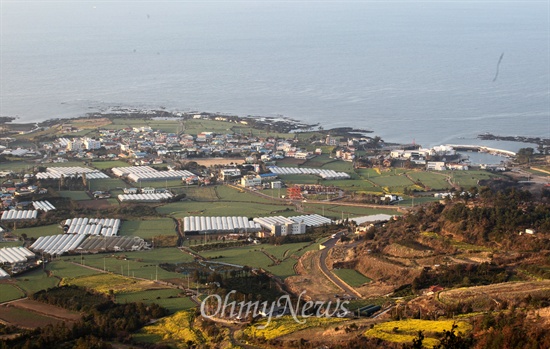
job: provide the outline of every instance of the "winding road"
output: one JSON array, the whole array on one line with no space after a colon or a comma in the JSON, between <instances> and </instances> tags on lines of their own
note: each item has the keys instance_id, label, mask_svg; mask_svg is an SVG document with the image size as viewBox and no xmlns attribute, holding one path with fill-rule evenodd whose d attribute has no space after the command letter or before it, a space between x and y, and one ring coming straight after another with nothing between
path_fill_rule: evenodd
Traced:
<instances>
[{"instance_id":1,"label":"winding road","mask_svg":"<svg viewBox=\"0 0 550 349\"><path fill-rule=\"evenodd\" d=\"M331 270L327 267L326 260L328 256L329 251L334 247L341 237L345 232L341 230L323 244L325 247L321 252L319 256L319 265L322 272L328 279L345 293L349 295L354 295L361 298L361 295L347 284L333 274Z\"/></svg>"}]
</instances>

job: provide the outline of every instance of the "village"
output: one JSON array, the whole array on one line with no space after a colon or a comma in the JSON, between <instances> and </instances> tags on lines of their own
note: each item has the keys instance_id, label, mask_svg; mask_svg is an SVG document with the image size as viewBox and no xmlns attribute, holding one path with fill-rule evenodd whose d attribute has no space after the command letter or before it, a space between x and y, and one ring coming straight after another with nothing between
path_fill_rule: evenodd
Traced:
<instances>
[{"instance_id":1,"label":"village","mask_svg":"<svg viewBox=\"0 0 550 349\"><path fill-rule=\"evenodd\" d=\"M112 288L119 280L124 291L112 291L119 303L145 294L176 313L194 308L198 297L232 279L247 277L272 280L279 287L299 294L300 289L308 289L310 299L352 301L354 306L343 317L368 321L386 317L398 307L399 291L393 292L403 280L390 276L396 268L402 273L416 275L422 270L438 270L443 262L465 263L463 257L438 257L422 250L446 251L435 239L417 252L422 258L422 265L399 268L384 259L409 254L396 244L381 251L374 241L385 226L400 225L403 217L428 203L448 205L456 201L477 200L483 185L510 181L503 174L521 175L515 168L514 158L501 157L501 163L478 165L468 162L457 146L443 145L427 149L415 144L387 144L378 137L350 129L323 130L301 125L298 130L283 124L284 132L276 127L278 120L255 125L252 119L196 114L178 118L130 117L90 118L62 120L26 130L9 130L9 123L5 125L0 156L2 214L0 218L0 286L8 302L62 282L98 289ZM354 266L347 259L351 255L380 265L385 271L376 272L360 265ZM447 289L433 282L420 290L422 295L429 296ZM539 238L538 230L529 226L515 232L517 236ZM355 254L357 243L366 243L361 253ZM232 318L232 322L246 325L248 320ZM127 285L138 281L144 285L133 289ZM473 147L470 151L495 151ZM419 242L408 242L415 249ZM486 260L484 249L479 258Z\"/></svg>"}]
</instances>

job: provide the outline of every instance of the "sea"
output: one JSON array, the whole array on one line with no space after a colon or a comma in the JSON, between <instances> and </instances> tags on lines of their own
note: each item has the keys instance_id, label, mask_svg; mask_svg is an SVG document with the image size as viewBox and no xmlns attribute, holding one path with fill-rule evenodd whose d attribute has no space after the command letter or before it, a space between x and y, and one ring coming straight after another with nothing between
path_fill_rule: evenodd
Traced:
<instances>
[{"instance_id":1,"label":"sea","mask_svg":"<svg viewBox=\"0 0 550 349\"><path fill-rule=\"evenodd\" d=\"M481 141L476 135L487 132L505 136L550 137L550 1L486 1L482 0L400 1L116 1L96 0L18 1L0 0L0 115L17 117L19 122L32 122L55 118L75 117L116 107L216 112L242 116L285 117L321 126L325 129L350 126L371 131L388 142L416 143L426 147L442 144L479 144L511 150L526 146L515 142Z\"/></svg>"}]
</instances>

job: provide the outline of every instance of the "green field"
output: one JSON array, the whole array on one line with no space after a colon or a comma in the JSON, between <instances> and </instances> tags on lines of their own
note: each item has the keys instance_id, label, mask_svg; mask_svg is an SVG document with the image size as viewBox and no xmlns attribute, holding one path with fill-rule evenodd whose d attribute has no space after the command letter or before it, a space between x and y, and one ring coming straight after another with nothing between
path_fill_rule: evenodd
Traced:
<instances>
[{"instance_id":1,"label":"green field","mask_svg":"<svg viewBox=\"0 0 550 349\"><path fill-rule=\"evenodd\" d=\"M186 187L183 191L186 195L186 199L194 201L216 201L220 198L217 196L216 187L212 186L205 186L201 187L195 186L190 187Z\"/></svg>"},{"instance_id":2,"label":"green field","mask_svg":"<svg viewBox=\"0 0 550 349\"><path fill-rule=\"evenodd\" d=\"M296 184L319 184L323 181L320 177L314 175L302 174L289 174L287 175L279 175L280 178L289 186Z\"/></svg>"},{"instance_id":3,"label":"green field","mask_svg":"<svg viewBox=\"0 0 550 349\"><path fill-rule=\"evenodd\" d=\"M372 280L357 271L353 269L335 269L331 271L349 285L353 287L361 287L363 284L371 282Z\"/></svg>"},{"instance_id":4,"label":"green field","mask_svg":"<svg viewBox=\"0 0 550 349\"><path fill-rule=\"evenodd\" d=\"M61 197L64 197L69 198L73 200L78 201L90 200L90 197L83 191L60 191L58 192Z\"/></svg>"},{"instance_id":5,"label":"green field","mask_svg":"<svg viewBox=\"0 0 550 349\"><path fill-rule=\"evenodd\" d=\"M0 284L0 303L6 302L25 297L25 295L23 292L13 285L9 284Z\"/></svg>"},{"instance_id":6,"label":"green field","mask_svg":"<svg viewBox=\"0 0 550 349\"><path fill-rule=\"evenodd\" d=\"M96 291L102 293L111 293L112 290L115 293L125 293L140 292L152 287L154 284L152 281L142 280L113 273L98 273L100 274L78 276L73 278L64 278L61 283L61 285L74 285Z\"/></svg>"},{"instance_id":7,"label":"green field","mask_svg":"<svg viewBox=\"0 0 550 349\"><path fill-rule=\"evenodd\" d=\"M415 180L420 182L427 187L432 190L443 190L448 189L452 186L446 181L446 176L435 172L409 172L409 176Z\"/></svg>"},{"instance_id":8,"label":"green field","mask_svg":"<svg viewBox=\"0 0 550 349\"><path fill-rule=\"evenodd\" d=\"M343 190L348 191L370 192L375 193L381 193L384 191L380 188L367 180L363 179L349 179L347 180L330 180L322 181L320 184L327 186L335 186Z\"/></svg>"},{"instance_id":9,"label":"green field","mask_svg":"<svg viewBox=\"0 0 550 349\"><path fill-rule=\"evenodd\" d=\"M432 202L440 201L440 199L432 196L428 196L424 197L415 197L413 200L411 197L407 198L404 198L404 200L397 203L397 206L416 206L416 205L425 203Z\"/></svg>"},{"instance_id":10,"label":"green field","mask_svg":"<svg viewBox=\"0 0 550 349\"><path fill-rule=\"evenodd\" d=\"M381 208L368 208L348 206L338 205L328 205L303 203L304 213L316 213L335 220L345 219L349 217L350 218L361 216L380 214L397 215L402 214L397 211L398 206L391 206L387 209Z\"/></svg>"},{"instance_id":11,"label":"green field","mask_svg":"<svg viewBox=\"0 0 550 349\"><path fill-rule=\"evenodd\" d=\"M37 238L41 236L49 236L58 234L62 234L63 232L61 228L58 224L54 224L50 225L28 228L20 228L13 232L22 237L22 234L26 234L27 238Z\"/></svg>"},{"instance_id":12,"label":"green field","mask_svg":"<svg viewBox=\"0 0 550 349\"><path fill-rule=\"evenodd\" d=\"M176 189L183 190L184 186L182 180L177 179L175 180L166 180L146 181L142 181L139 183L132 183L137 187L152 187L158 189Z\"/></svg>"},{"instance_id":13,"label":"green field","mask_svg":"<svg viewBox=\"0 0 550 349\"><path fill-rule=\"evenodd\" d=\"M21 171L25 171L33 168L33 166L37 166L35 164L31 164L24 161L19 161L15 160L17 161L9 161L0 163L0 171L11 171L16 173Z\"/></svg>"},{"instance_id":14,"label":"green field","mask_svg":"<svg viewBox=\"0 0 550 349\"><path fill-rule=\"evenodd\" d=\"M60 280L54 277L48 277L46 273L40 268L27 272L16 277L17 285L27 293L34 293L38 291L50 288L57 286Z\"/></svg>"},{"instance_id":15,"label":"green field","mask_svg":"<svg viewBox=\"0 0 550 349\"><path fill-rule=\"evenodd\" d=\"M122 180L117 178L108 178L110 179L104 178L106 179L98 179L88 180L88 186L91 191L101 190L102 191L107 191L112 190L118 188L124 188L129 186Z\"/></svg>"},{"instance_id":16,"label":"green field","mask_svg":"<svg viewBox=\"0 0 550 349\"><path fill-rule=\"evenodd\" d=\"M270 204L274 203L272 199L266 197L255 195L247 191L241 191L237 189L227 186L216 186L215 191L220 201L237 202L252 202L264 204Z\"/></svg>"},{"instance_id":17,"label":"green field","mask_svg":"<svg viewBox=\"0 0 550 349\"><path fill-rule=\"evenodd\" d=\"M485 171L480 171L470 170L468 171L444 171L442 172L450 176L453 183L466 189L476 186L478 186L478 181L483 179L487 179L501 176L499 175Z\"/></svg>"},{"instance_id":18,"label":"green field","mask_svg":"<svg viewBox=\"0 0 550 349\"><path fill-rule=\"evenodd\" d=\"M0 243L0 250L1 248L14 247L21 246L23 245L23 241L6 241L8 242L3 241L1 242Z\"/></svg>"},{"instance_id":19,"label":"green field","mask_svg":"<svg viewBox=\"0 0 550 349\"><path fill-rule=\"evenodd\" d=\"M177 132L179 124L179 120L150 120L135 118L117 118L112 120L113 124L105 126L106 129L121 129L129 127L149 126L153 129L168 132ZM194 135L205 131L209 131L217 133L232 133L234 132L230 129L237 124L234 124L222 121L208 120L189 119L184 121L185 128L185 132L189 134ZM265 131L262 132L265 136ZM256 132L260 132L257 129Z\"/></svg>"},{"instance_id":20,"label":"green field","mask_svg":"<svg viewBox=\"0 0 550 349\"><path fill-rule=\"evenodd\" d=\"M181 297L181 290L173 289L160 289L158 290L148 290L130 293L120 293L116 295L116 300L118 303L135 302L142 302L148 304L155 303L164 307L173 313L177 311L193 308L197 305L187 297Z\"/></svg>"},{"instance_id":21,"label":"green field","mask_svg":"<svg viewBox=\"0 0 550 349\"><path fill-rule=\"evenodd\" d=\"M162 263L180 263L193 261L193 257L188 254L182 252L176 248L160 248L154 250L108 254L88 255L84 256L84 264L101 269L118 274L128 275L128 266L130 271L129 275L141 278L152 280L157 276L159 280L175 278L186 278L182 274L166 271L156 265ZM79 263L81 256L67 256L61 258Z\"/></svg>"},{"instance_id":22,"label":"green field","mask_svg":"<svg viewBox=\"0 0 550 349\"><path fill-rule=\"evenodd\" d=\"M372 178L371 181L382 187L405 187L414 185L414 183L404 175L393 175L391 176L383 176Z\"/></svg>"},{"instance_id":23,"label":"green field","mask_svg":"<svg viewBox=\"0 0 550 349\"><path fill-rule=\"evenodd\" d=\"M213 261L235 264L240 265L245 265L256 268L263 268L282 278L295 275L293 267L297 260L289 256L293 255L297 257L302 256L305 252L318 248L317 244L299 243L291 243L293 244L274 245L266 244L233 248L221 250L199 252L201 255L207 258L215 258ZM283 260L281 264L275 265L271 259L262 252L263 250L272 255L278 259Z\"/></svg>"},{"instance_id":24,"label":"green field","mask_svg":"<svg viewBox=\"0 0 550 349\"><path fill-rule=\"evenodd\" d=\"M52 276L62 278L73 278L81 276L86 276L98 274L99 272L82 266L77 264L70 263L69 261L63 260L56 260L51 262L46 265L46 270L50 271Z\"/></svg>"},{"instance_id":25,"label":"green field","mask_svg":"<svg viewBox=\"0 0 550 349\"><path fill-rule=\"evenodd\" d=\"M277 215L279 211L291 210L293 207L280 204L272 204L253 202L241 202L237 205L233 202L228 201L218 202L199 202L185 201L181 202L170 203L157 208L157 212L179 218L201 215L206 216L246 216L250 218L261 216Z\"/></svg>"},{"instance_id":26,"label":"green field","mask_svg":"<svg viewBox=\"0 0 550 349\"><path fill-rule=\"evenodd\" d=\"M42 164L42 166L49 167L79 167L90 168L90 166L86 165L86 162L82 161L67 161L69 162L57 163L46 163Z\"/></svg>"},{"instance_id":27,"label":"green field","mask_svg":"<svg viewBox=\"0 0 550 349\"><path fill-rule=\"evenodd\" d=\"M126 162L118 160L113 160L115 161L94 161L92 162L92 166L100 170L106 169L110 169L116 167L126 167L131 165Z\"/></svg>"},{"instance_id":28,"label":"green field","mask_svg":"<svg viewBox=\"0 0 550 349\"><path fill-rule=\"evenodd\" d=\"M124 236L138 236L145 239L149 239L156 236L161 235L175 235L175 222L170 218L157 218L159 219L142 220L138 220L124 221L121 226L119 231L119 235Z\"/></svg>"}]
</instances>

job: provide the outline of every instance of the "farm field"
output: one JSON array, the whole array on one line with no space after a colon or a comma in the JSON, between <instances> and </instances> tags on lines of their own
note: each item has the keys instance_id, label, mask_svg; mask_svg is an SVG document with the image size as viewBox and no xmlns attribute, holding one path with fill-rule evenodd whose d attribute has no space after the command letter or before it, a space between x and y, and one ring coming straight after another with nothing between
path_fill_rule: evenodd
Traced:
<instances>
[{"instance_id":1,"label":"farm field","mask_svg":"<svg viewBox=\"0 0 550 349\"><path fill-rule=\"evenodd\" d=\"M64 260L54 260L46 265L46 269L50 272L52 276L62 278L73 278L81 276L87 276L92 275L99 274L99 272L71 262Z\"/></svg>"},{"instance_id":2,"label":"farm field","mask_svg":"<svg viewBox=\"0 0 550 349\"><path fill-rule=\"evenodd\" d=\"M86 162L82 161L67 161L69 162L55 163L45 163L41 164L42 166L47 167L78 167L91 168L90 166L86 165Z\"/></svg>"},{"instance_id":3,"label":"farm field","mask_svg":"<svg viewBox=\"0 0 550 349\"><path fill-rule=\"evenodd\" d=\"M335 186L342 190L351 191L365 192L370 193L382 193L383 189L375 185L369 181L364 179L353 179L331 180L326 180L321 182L322 185L329 186Z\"/></svg>"},{"instance_id":4,"label":"farm field","mask_svg":"<svg viewBox=\"0 0 550 349\"><path fill-rule=\"evenodd\" d=\"M404 187L413 186L414 184L410 179L403 175L395 175L391 176L383 176L377 177L370 179L370 180L376 184L381 187Z\"/></svg>"},{"instance_id":5,"label":"farm field","mask_svg":"<svg viewBox=\"0 0 550 349\"><path fill-rule=\"evenodd\" d=\"M215 186L206 186L202 187L194 186L186 187L183 191L186 195L186 200L199 201L218 201L219 199L216 191Z\"/></svg>"},{"instance_id":6,"label":"farm field","mask_svg":"<svg viewBox=\"0 0 550 349\"><path fill-rule=\"evenodd\" d=\"M279 176L287 185L289 187L295 184L315 184L319 183L320 184L322 183L322 179L319 177L314 175L306 174L289 174L285 175L279 175Z\"/></svg>"},{"instance_id":7,"label":"farm field","mask_svg":"<svg viewBox=\"0 0 550 349\"><path fill-rule=\"evenodd\" d=\"M23 241L1 241L0 244L0 249L3 248L12 247L23 246Z\"/></svg>"},{"instance_id":8,"label":"farm field","mask_svg":"<svg viewBox=\"0 0 550 349\"><path fill-rule=\"evenodd\" d=\"M433 172L418 172L409 172L408 175L415 180L419 181L427 187L432 190L441 190L448 189L452 186L446 181L446 177L444 174L440 174Z\"/></svg>"},{"instance_id":9,"label":"farm field","mask_svg":"<svg viewBox=\"0 0 550 349\"><path fill-rule=\"evenodd\" d=\"M91 165L95 168L100 170L113 168L116 167L127 167L131 165L127 163L128 162L117 160L113 160L115 161L93 161Z\"/></svg>"},{"instance_id":10,"label":"farm field","mask_svg":"<svg viewBox=\"0 0 550 349\"><path fill-rule=\"evenodd\" d=\"M15 234L22 236L22 234L26 234L27 238L37 238L41 236L49 236L58 234L62 234L63 232L61 228L58 224L53 224L51 225L41 226L37 227L25 228L20 228L14 231Z\"/></svg>"},{"instance_id":11,"label":"farm field","mask_svg":"<svg viewBox=\"0 0 550 349\"><path fill-rule=\"evenodd\" d=\"M270 132L265 130L261 130L237 124L233 124L236 126L232 126L231 129L234 133L239 134L252 134L253 136L264 137L288 138L293 137L293 134L275 132L273 131Z\"/></svg>"},{"instance_id":12,"label":"farm field","mask_svg":"<svg viewBox=\"0 0 550 349\"><path fill-rule=\"evenodd\" d=\"M185 278L182 274L167 271L156 266L161 263L172 263L189 262L194 261L192 257L176 248L161 248L153 250L107 254L90 255L84 256L84 264L103 270L105 266L105 270L120 275L122 273L128 276L128 266L130 269L130 275L141 278L152 280L156 277L160 280L179 278ZM80 262L80 256L67 256L62 258L66 260L71 260L76 262Z\"/></svg>"},{"instance_id":13,"label":"farm field","mask_svg":"<svg viewBox=\"0 0 550 349\"><path fill-rule=\"evenodd\" d=\"M145 239L149 239L161 235L175 235L175 222L170 218L157 218L159 219L137 220L123 221L119 231L118 235L123 236L138 236Z\"/></svg>"},{"instance_id":14,"label":"farm field","mask_svg":"<svg viewBox=\"0 0 550 349\"><path fill-rule=\"evenodd\" d=\"M64 320L48 316L24 309L22 309L17 307L1 305L0 308L0 319L10 324L26 328L32 328L43 327L50 324L54 325L64 322Z\"/></svg>"},{"instance_id":15,"label":"farm field","mask_svg":"<svg viewBox=\"0 0 550 349\"><path fill-rule=\"evenodd\" d=\"M108 294L112 290L115 294L120 293L128 293L142 291L149 289L163 288L151 281L145 281L110 273L101 273L101 274L82 276L71 278L64 278L61 283L61 285L74 285L87 288L99 292Z\"/></svg>"},{"instance_id":16,"label":"farm field","mask_svg":"<svg viewBox=\"0 0 550 349\"><path fill-rule=\"evenodd\" d=\"M90 197L83 191L60 191L58 192L61 197L64 197L69 198L73 200L78 201L90 200Z\"/></svg>"},{"instance_id":17,"label":"farm field","mask_svg":"<svg viewBox=\"0 0 550 349\"><path fill-rule=\"evenodd\" d=\"M427 320L410 319L399 321L391 321L374 325L374 327L368 330L363 334L367 337L377 338L392 342L403 343L411 342L418 335L418 331L423 331L425 336L423 343L425 347L432 347L440 342L436 338L437 334L450 329L456 322L457 327L456 332L466 333L471 330L472 326L468 323L463 321L449 320L443 320L435 321Z\"/></svg>"},{"instance_id":18,"label":"farm field","mask_svg":"<svg viewBox=\"0 0 550 349\"><path fill-rule=\"evenodd\" d=\"M367 208L350 206L336 205L329 205L303 203L304 213L314 213L322 215L329 218L337 220L342 219L342 215L344 219L350 217L350 218L362 216L379 214L398 215L402 214L397 211L398 206L389 206L393 208L386 209L382 208Z\"/></svg>"},{"instance_id":19,"label":"farm field","mask_svg":"<svg viewBox=\"0 0 550 349\"><path fill-rule=\"evenodd\" d=\"M181 180L177 179L175 180L160 180L142 181L139 183L133 182L132 185L138 188L141 187L152 187L156 189L176 189L183 190L184 186L183 182ZM127 185L125 185L125 187L130 187Z\"/></svg>"},{"instance_id":20,"label":"farm field","mask_svg":"<svg viewBox=\"0 0 550 349\"><path fill-rule=\"evenodd\" d=\"M48 316L70 321L77 321L82 317L81 313L62 308L57 306L44 303L27 298L11 303L14 307L30 311Z\"/></svg>"},{"instance_id":21,"label":"farm field","mask_svg":"<svg viewBox=\"0 0 550 349\"><path fill-rule=\"evenodd\" d=\"M154 290L148 290L130 293L120 293L116 295L116 300L118 303L133 302L142 302L148 304L155 303L164 307L173 313L182 310L186 310L197 306L187 297L181 296L181 290L173 289L158 289Z\"/></svg>"},{"instance_id":22,"label":"farm field","mask_svg":"<svg viewBox=\"0 0 550 349\"><path fill-rule=\"evenodd\" d=\"M499 175L485 171L479 170L470 170L466 171L443 171L442 173L450 176L453 183L467 189L478 185L479 180L487 179L495 177L501 177Z\"/></svg>"},{"instance_id":23,"label":"farm field","mask_svg":"<svg viewBox=\"0 0 550 349\"><path fill-rule=\"evenodd\" d=\"M60 280L54 277L50 277L40 268L38 268L21 274L15 278L17 285L27 293L34 293L46 289L54 287L58 285Z\"/></svg>"},{"instance_id":24,"label":"farm field","mask_svg":"<svg viewBox=\"0 0 550 349\"><path fill-rule=\"evenodd\" d=\"M414 197L414 200L410 197L404 197L404 200L399 202L397 206L417 206L415 205L431 202L436 202L440 200L441 199L431 196L427 196L425 197Z\"/></svg>"},{"instance_id":25,"label":"farm field","mask_svg":"<svg viewBox=\"0 0 550 349\"><path fill-rule=\"evenodd\" d=\"M232 187L226 186L216 186L215 191L217 196L221 201L240 202L253 202L265 204L271 204L274 202L271 198L255 195L247 191L241 191Z\"/></svg>"},{"instance_id":26,"label":"farm field","mask_svg":"<svg viewBox=\"0 0 550 349\"><path fill-rule=\"evenodd\" d=\"M13 160L15 161L9 161L1 163L0 164L0 171L6 171L19 172L25 170L30 169L35 165L28 163L25 161Z\"/></svg>"},{"instance_id":27,"label":"farm field","mask_svg":"<svg viewBox=\"0 0 550 349\"><path fill-rule=\"evenodd\" d=\"M372 280L357 271L353 269L333 269L332 272L346 283L352 287L361 287L363 284L371 282Z\"/></svg>"},{"instance_id":28,"label":"farm field","mask_svg":"<svg viewBox=\"0 0 550 349\"><path fill-rule=\"evenodd\" d=\"M240 265L245 265L256 268L263 268L284 279L289 276L295 275L293 267L297 260L289 256L293 255L298 257L310 250L319 249L316 243L312 244L304 243L292 243L294 244L274 245L267 244L232 248L222 250L204 251L199 253L206 258L215 258L214 261ZM277 265L265 254L261 251L264 251L283 262Z\"/></svg>"},{"instance_id":29,"label":"farm field","mask_svg":"<svg viewBox=\"0 0 550 349\"><path fill-rule=\"evenodd\" d=\"M197 202L186 201L182 202L170 203L157 208L157 212L179 218L190 216L202 215L205 216L241 216L245 215L250 218L261 216L267 216L275 214L280 211L285 211L289 206L278 204L272 204L253 202L241 202L238 206L231 202Z\"/></svg>"},{"instance_id":30,"label":"farm field","mask_svg":"<svg viewBox=\"0 0 550 349\"><path fill-rule=\"evenodd\" d=\"M343 318L310 317L303 323L298 323L290 316L283 316L279 318L273 318L270 324L263 329L257 328L268 323L266 320L261 320L254 324L247 326L243 331L243 335L254 338L264 338L267 340L274 339L286 335L311 327L326 327L346 321L349 319Z\"/></svg>"},{"instance_id":31,"label":"farm field","mask_svg":"<svg viewBox=\"0 0 550 349\"><path fill-rule=\"evenodd\" d=\"M197 345L207 342L207 335L198 329L193 327L193 313L190 311L180 311L172 315L161 319L154 324L146 326L136 335L132 337L137 341L152 343L156 343L162 341L177 348L189 348L188 342Z\"/></svg>"},{"instance_id":32,"label":"farm field","mask_svg":"<svg viewBox=\"0 0 550 349\"><path fill-rule=\"evenodd\" d=\"M88 183L89 188L92 192L97 190L106 191L112 190L118 188L124 188L129 186L122 180L118 178L105 178L103 179L97 179L89 180Z\"/></svg>"},{"instance_id":33,"label":"farm field","mask_svg":"<svg viewBox=\"0 0 550 349\"><path fill-rule=\"evenodd\" d=\"M550 297L550 280L544 280L540 281L514 282L509 282L483 286L479 286L464 288L460 288L442 291L439 295L439 300L445 304L455 304L459 301L465 304L472 304L473 311L483 311L494 305L495 299L509 301L522 297L526 294L530 294L533 297L537 297L546 298Z\"/></svg>"},{"instance_id":34,"label":"farm field","mask_svg":"<svg viewBox=\"0 0 550 349\"><path fill-rule=\"evenodd\" d=\"M0 283L0 303L2 303L25 297L25 294L20 290L16 287L14 285L6 283Z\"/></svg>"}]
</instances>

